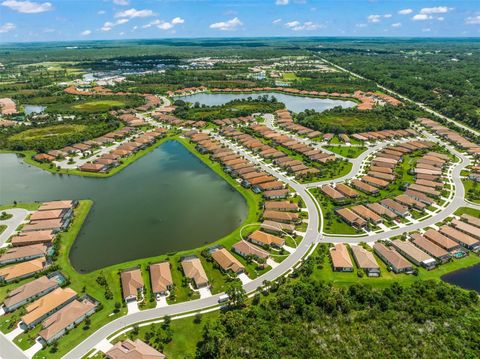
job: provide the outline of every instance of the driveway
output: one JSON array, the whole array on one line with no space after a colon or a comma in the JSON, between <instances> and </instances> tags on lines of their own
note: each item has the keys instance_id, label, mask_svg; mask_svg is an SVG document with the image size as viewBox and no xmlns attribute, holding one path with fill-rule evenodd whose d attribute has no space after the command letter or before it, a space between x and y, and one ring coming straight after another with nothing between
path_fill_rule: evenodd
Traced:
<instances>
[{"instance_id":1,"label":"driveway","mask_svg":"<svg viewBox=\"0 0 480 359\"><path fill-rule=\"evenodd\" d=\"M136 301L132 301L127 303L127 310L128 314L139 312L138 303Z\"/></svg>"},{"instance_id":2,"label":"driveway","mask_svg":"<svg viewBox=\"0 0 480 359\"><path fill-rule=\"evenodd\" d=\"M25 209L21 208L12 208L0 212L4 212L14 215L10 219L6 220L0 220L0 225L6 225L7 227L0 235L0 247L4 245L9 238L13 235L18 227L25 221L27 217L31 212Z\"/></svg>"},{"instance_id":3,"label":"driveway","mask_svg":"<svg viewBox=\"0 0 480 359\"><path fill-rule=\"evenodd\" d=\"M211 297L212 295L209 287L203 287L205 288L201 288L198 290L201 299Z\"/></svg>"},{"instance_id":4,"label":"driveway","mask_svg":"<svg viewBox=\"0 0 480 359\"><path fill-rule=\"evenodd\" d=\"M25 354L28 358L32 358L35 354L43 348L43 346L40 342L36 341L36 343L31 347L24 352Z\"/></svg>"}]
</instances>

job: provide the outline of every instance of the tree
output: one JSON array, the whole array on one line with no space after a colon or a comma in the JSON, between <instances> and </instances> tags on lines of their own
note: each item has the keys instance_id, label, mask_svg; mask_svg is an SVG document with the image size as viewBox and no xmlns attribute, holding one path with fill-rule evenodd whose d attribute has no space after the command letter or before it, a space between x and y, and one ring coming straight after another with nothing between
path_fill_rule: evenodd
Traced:
<instances>
[{"instance_id":1,"label":"tree","mask_svg":"<svg viewBox=\"0 0 480 359\"><path fill-rule=\"evenodd\" d=\"M246 299L246 293L240 282L236 281L231 284L227 290L226 293L229 297L229 307L234 308L239 308L243 307Z\"/></svg>"}]
</instances>

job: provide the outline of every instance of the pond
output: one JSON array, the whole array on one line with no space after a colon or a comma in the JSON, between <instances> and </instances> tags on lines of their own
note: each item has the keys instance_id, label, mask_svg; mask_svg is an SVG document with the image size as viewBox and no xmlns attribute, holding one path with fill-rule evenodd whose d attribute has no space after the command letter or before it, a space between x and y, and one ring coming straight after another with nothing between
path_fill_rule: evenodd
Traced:
<instances>
[{"instance_id":1,"label":"pond","mask_svg":"<svg viewBox=\"0 0 480 359\"><path fill-rule=\"evenodd\" d=\"M458 270L444 275L441 279L446 282L451 284L456 285L468 290L474 290L480 293L480 263L471 267Z\"/></svg>"},{"instance_id":2,"label":"pond","mask_svg":"<svg viewBox=\"0 0 480 359\"><path fill-rule=\"evenodd\" d=\"M237 99L245 99L249 97L256 98L264 95L275 96L279 102L285 103L286 108L295 113L298 113L310 109L320 112L339 106L343 108L350 108L356 106L356 102L345 100L305 97L273 92L263 92L261 93L242 94L220 93L200 93L189 95L176 97L176 99L180 99L192 103L198 102L210 106L218 106Z\"/></svg>"},{"instance_id":3,"label":"pond","mask_svg":"<svg viewBox=\"0 0 480 359\"><path fill-rule=\"evenodd\" d=\"M43 113L46 108L46 106L36 105L24 105L24 111L26 115L28 115L34 113Z\"/></svg>"},{"instance_id":4,"label":"pond","mask_svg":"<svg viewBox=\"0 0 480 359\"><path fill-rule=\"evenodd\" d=\"M110 265L136 259L196 248L226 236L243 222L249 210L244 197L177 141L168 141L115 175L109 178L94 178L64 175L55 175L25 163L14 154L0 154L0 203L27 202L61 199L93 199L94 205L70 253L71 264L80 272L89 272Z\"/></svg>"}]
</instances>

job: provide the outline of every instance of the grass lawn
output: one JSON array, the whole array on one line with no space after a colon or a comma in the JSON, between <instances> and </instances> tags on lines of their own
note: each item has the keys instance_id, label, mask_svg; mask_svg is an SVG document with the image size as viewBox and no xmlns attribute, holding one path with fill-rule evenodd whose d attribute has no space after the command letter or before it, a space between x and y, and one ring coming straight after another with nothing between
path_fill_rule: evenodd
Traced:
<instances>
[{"instance_id":1,"label":"grass lawn","mask_svg":"<svg viewBox=\"0 0 480 359\"><path fill-rule=\"evenodd\" d=\"M103 96L100 98L88 98L72 102L62 101L64 102L59 101L50 104L45 111L51 113L69 113L73 112L92 113L99 113L117 109L135 107L144 104L144 99L139 96Z\"/></svg>"},{"instance_id":2,"label":"grass lawn","mask_svg":"<svg viewBox=\"0 0 480 359\"><path fill-rule=\"evenodd\" d=\"M215 310L214 312L202 314L200 322L197 323L194 316L175 320L172 320L169 326L172 333L172 340L167 343L156 343L154 338L149 338L147 332L156 332L161 331L162 323L151 324L138 327L138 334L133 334L132 330L115 338L114 342L122 341L128 338L134 339L138 338L157 348L169 358L194 358L196 350L196 345L201 339L204 326L208 323L218 320L222 314Z\"/></svg>"},{"instance_id":3,"label":"grass lawn","mask_svg":"<svg viewBox=\"0 0 480 359\"><path fill-rule=\"evenodd\" d=\"M99 100L97 101L91 101L83 103L76 105L73 106L74 109L86 112L103 112L115 107L120 108L125 106L125 102L117 100Z\"/></svg>"},{"instance_id":4,"label":"grass lawn","mask_svg":"<svg viewBox=\"0 0 480 359\"><path fill-rule=\"evenodd\" d=\"M52 137L66 135L81 132L87 128L87 125L75 124L63 124L59 125L56 125L39 128L32 128L11 136L9 139L11 141L21 140L22 141L33 141L39 138L46 136Z\"/></svg>"},{"instance_id":5,"label":"grass lawn","mask_svg":"<svg viewBox=\"0 0 480 359\"><path fill-rule=\"evenodd\" d=\"M356 158L368 149L366 147L352 146L323 146L323 148L340 155L349 158Z\"/></svg>"},{"instance_id":6,"label":"grass lawn","mask_svg":"<svg viewBox=\"0 0 480 359\"><path fill-rule=\"evenodd\" d=\"M464 186L466 194L466 199L467 199L472 202L480 204L480 187L479 183L468 179L463 179L462 182Z\"/></svg>"},{"instance_id":7,"label":"grass lawn","mask_svg":"<svg viewBox=\"0 0 480 359\"><path fill-rule=\"evenodd\" d=\"M33 203L17 203L16 205L14 204L6 204L0 205L0 211L2 211L6 209L15 208L22 208L31 211L37 210L39 208L40 204L40 203L35 202Z\"/></svg>"},{"instance_id":8,"label":"grass lawn","mask_svg":"<svg viewBox=\"0 0 480 359\"><path fill-rule=\"evenodd\" d=\"M4 232L7 227L6 225L0 225L0 234Z\"/></svg>"}]
</instances>

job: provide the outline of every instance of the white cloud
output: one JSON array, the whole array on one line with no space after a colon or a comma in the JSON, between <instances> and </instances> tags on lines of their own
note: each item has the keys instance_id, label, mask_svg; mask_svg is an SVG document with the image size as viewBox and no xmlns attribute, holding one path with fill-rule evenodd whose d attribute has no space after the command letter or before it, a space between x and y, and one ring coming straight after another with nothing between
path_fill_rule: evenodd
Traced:
<instances>
[{"instance_id":1,"label":"white cloud","mask_svg":"<svg viewBox=\"0 0 480 359\"><path fill-rule=\"evenodd\" d=\"M310 21L309 21L302 23L298 21L293 21L285 23L285 26L290 29L294 31L311 31L316 30L322 27L320 24Z\"/></svg>"},{"instance_id":2,"label":"white cloud","mask_svg":"<svg viewBox=\"0 0 480 359\"><path fill-rule=\"evenodd\" d=\"M392 16L392 14L386 14L382 16L385 18L391 18Z\"/></svg>"},{"instance_id":3,"label":"white cloud","mask_svg":"<svg viewBox=\"0 0 480 359\"><path fill-rule=\"evenodd\" d=\"M101 10L97 12L98 15L102 15L106 14L106 11L105 10Z\"/></svg>"},{"instance_id":4,"label":"white cloud","mask_svg":"<svg viewBox=\"0 0 480 359\"><path fill-rule=\"evenodd\" d=\"M391 25L392 27L397 28L401 27L403 25L399 22L397 23L395 23Z\"/></svg>"},{"instance_id":5,"label":"white cloud","mask_svg":"<svg viewBox=\"0 0 480 359\"><path fill-rule=\"evenodd\" d=\"M376 23L380 22L381 16L382 15L370 15L367 17L368 21L368 22L375 23Z\"/></svg>"},{"instance_id":6,"label":"white cloud","mask_svg":"<svg viewBox=\"0 0 480 359\"><path fill-rule=\"evenodd\" d=\"M441 21L442 21L446 18L442 16L441 17L437 17L436 20Z\"/></svg>"},{"instance_id":7,"label":"white cloud","mask_svg":"<svg viewBox=\"0 0 480 359\"><path fill-rule=\"evenodd\" d=\"M87 36L91 34L93 32L90 30L86 30L82 32L81 31L81 36Z\"/></svg>"},{"instance_id":8,"label":"white cloud","mask_svg":"<svg viewBox=\"0 0 480 359\"><path fill-rule=\"evenodd\" d=\"M399 11L398 10L398 14L403 15L407 15L413 13L413 10L408 8L409 9L403 9Z\"/></svg>"},{"instance_id":9,"label":"white cloud","mask_svg":"<svg viewBox=\"0 0 480 359\"><path fill-rule=\"evenodd\" d=\"M127 0L113 0L113 3L117 5L124 6L129 5L129 1Z\"/></svg>"},{"instance_id":10,"label":"white cloud","mask_svg":"<svg viewBox=\"0 0 480 359\"><path fill-rule=\"evenodd\" d=\"M438 7L423 8L420 10L420 14L440 14L447 13L448 11L453 9L454 8L449 8L445 6L440 6Z\"/></svg>"},{"instance_id":11,"label":"white cloud","mask_svg":"<svg viewBox=\"0 0 480 359\"><path fill-rule=\"evenodd\" d=\"M276 0L275 4L278 5L287 5L289 4L289 0Z\"/></svg>"},{"instance_id":12,"label":"white cloud","mask_svg":"<svg viewBox=\"0 0 480 359\"><path fill-rule=\"evenodd\" d=\"M120 20L116 21L115 26L124 24L129 22L129 19L118 19Z\"/></svg>"},{"instance_id":13,"label":"white cloud","mask_svg":"<svg viewBox=\"0 0 480 359\"><path fill-rule=\"evenodd\" d=\"M363 28L367 27L367 24L361 23L354 25L359 28Z\"/></svg>"},{"instance_id":14,"label":"white cloud","mask_svg":"<svg viewBox=\"0 0 480 359\"><path fill-rule=\"evenodd\" d=\"M465 19L465 23L469 25L479 25L480 23L480 15L476 15L478 16L472 16L468 17Z\"/></svg>"},{"instance_id":15,"label":"white cloud","mask_svg":"<svg viewBox=\"0 0 480 359\"><path fill-rule=\"evenodd\" d=\"M0 33L6 33L16 28L15 24L11 23L12 22L8 22L1 25L0 26Z\"/></svg>"},{"instance_id":16,"label":"white cloud","mask_svg":"<svg viewBox=\"0 0 480 359\"><path fill-rule=\"evenodd\" d=\"M429 15L425 14L417 14L412 17L412 20L417 21L423 21L432 19L433 17Z\"/></svg>"},{"instance_id":17,"label":"white cloud","mask_svg":"<svg viewBox=\"0 0 480 359\"><path fill-rule=\"evenodd\" d=\"M271 22L274 24L278 24L283 20L279 18L280 19L276 19Z\"/></svg>"},{"instance_id":18,"label":"white cloud","mask_svg":"<svg viewBox=\"0 0 480 359\"><path fill-rule=\"evenodd\" d=\"M29 14L46 12L47 11L53 10L53 5L49 2L39 3L27 1L8 0L2 2L2 5L20 13L27 13Z\"/></svg>"},{"instance_id":19,"label":"white cloud","mask_svg":"<svg viewBox=\"0 0 480 359\"><path fill-rule=\"evenodd\" d=\"M147 9L141 10L137 10L133 8L127 10L118 12L115 14L115 18L128 18L130 19L140 17L140 18L153 16L156 14L151 10Z\"/></svg>"},{"instance_id":20,"label":"white cloud","mask_svg":"<svg viewBox=\"0 0 480 359\"><path fill-rule=\"evenodd\" d=\"M169 22L163 20L157 19L147 24L142 26L142 28L149 28L153 26L155 26L160 29L163 30L169 30L173 28L173 27L177 25L182 24L186 21L180 17L176 17Z\"/></svg>"},{"instance_id":21,"label":"white cloud","mask_svg":"<svg viewBox=\"0 0 480 359\"><path fill-rule=\"evenodd\" d=\"M186 21L184 19L179 17L174 17L176 18L172 19L171 23L174 25L182 24Z\"/></svg>"},{"instance_id":22,"label":"white cloud","mask_svg":"<svg viewBox=\"0 0 480 359\"><path fill-rule=\"evenodd\" d=\"M216 29L224 31L233 31L237 29L238 27L243 25L243 24L239 18L237 17L236 17L226 21L214 23L209 26L212 29Z\"/></svg>"},{"instance_id":23,"label":"white cloud","mask_svg":"<svg viewBox=\"0 0 480 359\"><path fill-rule=\"evenodd\" d=\"M101 29L103 31L107 32L111 30L112 28L116 26L125 24L129 22L129 19L120 19L115 22L114 23L109 21L105 22Z\"/></svg>"}]
</instances>

